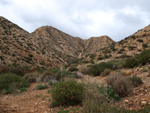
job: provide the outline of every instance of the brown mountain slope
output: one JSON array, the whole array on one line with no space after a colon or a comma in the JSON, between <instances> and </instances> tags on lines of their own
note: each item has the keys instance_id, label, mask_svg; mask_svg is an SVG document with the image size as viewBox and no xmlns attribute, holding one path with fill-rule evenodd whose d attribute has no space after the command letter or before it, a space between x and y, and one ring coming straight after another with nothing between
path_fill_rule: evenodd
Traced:
<instances>
[{"instance_id":1,"label":"brown mountain slope","mask_svg":"<svg viewBox=\"0 0 150 113\"><path fill-rule=\"evenodd\" d=\"M71 56L78 57L78 56L84 49L84 43L82 39L74 37L71 36L58 30L55 28L48 26L43 26L45 27L41 27L36 30L32 33L32 36L36 38L37 39L42 39L44 42L45 40L44 44L49 43L46 45L50 46L51 49L62 52Z\"/></svg>"},{"instance_id":2,"label":"brown mountain slope","mask_svg":"<svg viewBox=\"0 0 150 113\"><path fill-rule=\"evenodd\" d=\"M12 23L6 19L2 17L0 17L0 62L6 64L14 64L12 63L26 65L30 66L49 67L54 66L54 67L65 63L66 62L62 59L57 57L58 56L54 54L50 51L46 52L45 49L47 47L43 46L42 47L43 40L42 42L34 37L30 34L15 24ZM60 51L59 53L62 57L66 57L66 55L63 55ZM46 54L48 55L45 55Z\"/></svg>"},{"instance_id":3,"label":"brown mountain slope","mask_svg":"<svg viewBox=\"0 0 150 113\"><path fill-rule=\"evenodd\" d=\"M106 57L104 56L108 56L105 58L107 58L111 57L112 59L117 58L123 58L131 56L135 56L135 55L140 53L141 51L150 47L150 25L146 27L140 30L139 30L135 33L126 38L125 39L113 44L111 44L111 46L104 48L100 50L98 51L100 52L96 52L96 58L102 59Z\"/></svg>"},{"instance_id":4,"label":"brown mountain slope","mask_svg":"<svg viewBox=\"0 0 150 113\"><path fill-rule=\"evenodd\" d=\"M101 49L109 46L114 43L115 43L110 37L106 36L102 36L98 37L92 37L87 40L84 40L85 44L85 52L88 53L99 51Z\"/></svg>"},{"instance_id":5,"label":"brown mountain slope","mask_svg":"<svg viewBox=\"0 0 150 113\"><path fill-rule=\"evenodd\" d=\"M0 59L1 63L12 64L14 63L32 66L47 67L53 67L62 65L66 64L73 59L76 58L80 57L87 52L89 53L94 52L108 46L115 42L106 36L98 37L93 37L87 40L84 40L77 37L73 37L54 28L50 26L44 26L39 28L32 33L29 33L13 23L3 17L0 17Z\"/></svg>"}]
</instances>

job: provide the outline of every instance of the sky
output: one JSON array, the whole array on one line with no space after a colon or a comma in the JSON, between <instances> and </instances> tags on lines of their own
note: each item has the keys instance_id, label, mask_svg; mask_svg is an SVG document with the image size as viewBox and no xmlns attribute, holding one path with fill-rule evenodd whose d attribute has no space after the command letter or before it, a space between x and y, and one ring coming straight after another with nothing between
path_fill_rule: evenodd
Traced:
<instances>
[{"instance_id":1,"label":"sky","mask_svg":"<svg viewBox=\"0 0 150 113\"><path fill-rule=\"evenodd\" d=\"M119 41L134 33L138 30L144 28L150 24L150 0L0 0L0 15L6 18L31 33L38 28L42 26L52 26L70 35L84 39L87 39L94 36L98 36L107 35L115 41Z\"/></svg>"}]
</instances>

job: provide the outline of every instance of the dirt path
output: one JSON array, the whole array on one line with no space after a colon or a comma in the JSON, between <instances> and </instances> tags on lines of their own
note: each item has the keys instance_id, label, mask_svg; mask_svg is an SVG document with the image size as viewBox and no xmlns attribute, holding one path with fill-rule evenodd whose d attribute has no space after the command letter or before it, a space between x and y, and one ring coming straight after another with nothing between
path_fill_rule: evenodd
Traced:
<instances>
[{"instance_id":1,"label":"dirt path","mask_svg":"<svg viewBox=\"0 0 150 113\"><path fill-rule=\"evenodd\" d=\"M33 83L28 89L26 92L21 93L17 94L1 95L0 98L0 113L57 113L59 110L59 108L49 108L49 106L48 106L51 102L51 98L49 93L48 95L48 90L52 89L51 88L42 90L36 90L34 89L35 87L38 83ZM98 79L95 77L85 76L83 81L89 82L87 83L99 83L103 82L103 79L98 78ZM78 106L73 106L75 107L71 107L65 108L71 111L71 109L79 109L82 107Z\"/></svg>"},{"instance_id":2,"label":"dirt path","mask_svg":"<svg viewBox=\"0 0 150 113\"><path fill-rule=\"evenodd\" d=\"M59 111L59 107L51 108L50 109L49 105L51 102L51 97L49 93L48 95L48 90L52 89L51 88L42 90L34 90L35 86L39 83L33 83L27 91L16 95L12 94L0 96L0 113L57 113ZM81 107L79 106L71 106L64 109L71 111L74 109L80 110ZM76 113L78 113L77 111Z\"/></svg>"},{"instance_id":3,"label":"dirt path","mask_svg":"<svg viewBox=\"0 0 150 113\"><path fill-rule=\"evenodd\" d=\"M28 92L21 93L16 95L5 95L0 97L0 102L1 102L0 106L1 110L2 113L47 113L51 112L51 109L48 107L50 95L47 91L49 89L43 90L34 90L34 87L38 84L36 83L34 84L32 84L30 88L26 91Z\"/></svg>"}]
</instances>

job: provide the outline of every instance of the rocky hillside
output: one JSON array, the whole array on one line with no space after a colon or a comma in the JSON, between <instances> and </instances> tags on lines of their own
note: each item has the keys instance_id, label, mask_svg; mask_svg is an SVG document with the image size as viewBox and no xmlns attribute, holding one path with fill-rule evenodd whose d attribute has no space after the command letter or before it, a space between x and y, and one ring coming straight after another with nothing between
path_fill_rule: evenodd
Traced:
<instances>
[{"instance_id":1,"label":"rocky hillside","mask_svg":"<svg viewBox=\"0 0 150 113\"><path fill-rule=\"evenodd\" d=\"M48 67L56 66L67 63L62 59L62 58L66 57L66 55L60 52L56 55L57 54L53 54L53 51L47 50L45 44L42 44L45 42L43 42L44 40L39 39L33 36L29 33L24 30L15 24L14 24L8 20L2 17L0 19L0 59L1 63L6 64L19 64L31 66ZM63 57L61 58L57 56L60 55ZM56 50L55 53L57 52Z\"/></svg>"},{"instance_id":2,"label":"rocky hillside","mask_svg":"<svg viewBox=\"0 0 150 113\"><path fill-rule=\"evenodd\" d=\"M102 48L106 47L115 42L107 36L95 37L89 38L88 40L84 40L77 37L73 37L65 33L64 33L57 29L53 27L49 26L44 26L37 29L32 33L29 33L13 23L3 17L0 17L0 59L1 63L11 64L15 63L16 64L20 64L32 66L45 67L53 67L60 66L66 64L75 58L75 59L80 57L87 53L95 52L101 49Z\"/></svg>"},{"instance_id":3,"label":"rocky hillside","mask_svg":"<svg viewBox=\"0 0 150 113\"><path fill-rule=\"evenodd\" d=\"M132 35L131 35L120 41L112 44L110 44L110 46L100 49L99 51L93 54L88 54L85 56L95 56L95 60L100 60L106 58L112 58L110 59L119 58L124 58L137 55L138 54L145 49L149 48L150 46L150 25L142 29L137 31L137 32Z\"/></svg>"},{"instance_id":4,"label":"rocky hillside","mask_svg":"<svg viewBox=\"0 0 150 113\"><path fill-rule=\"evenodd\" d=\"M85 44L85 53L90 53L98 51L103 48L107 47L112 44L115 43L110 37L106 36L102 36L98 37L92 37L87 40L84 40Z\"/></svg>"},{"instance_id":5,"label":"rocky hillside","mask_svg":"<svg viewBox=\"0 0 150 113\"><path fill-rule=\"evenodd\" d=\"M110 48L113 52L110 53L113 55L118 54L115 56L122 56L120 55L129 56L133 56L140 53L142 51L150 46L150 25L138 31L132 35L128 37L123 40L120 41Z\"/></svg>"}]
</instances>

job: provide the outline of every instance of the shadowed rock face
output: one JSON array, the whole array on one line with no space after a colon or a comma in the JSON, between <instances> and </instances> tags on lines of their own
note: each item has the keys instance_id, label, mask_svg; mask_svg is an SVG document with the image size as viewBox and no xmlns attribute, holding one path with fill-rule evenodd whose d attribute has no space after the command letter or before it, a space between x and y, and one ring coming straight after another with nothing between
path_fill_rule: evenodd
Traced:
<instances>
[{"instance_id":1,"label":"shadowed rock face","mask_svg":"<svg viewBox=\"0 0 150 113\"><path fill-rule=\"evenodd\" d=\"M31 66L48 67L53 67L60 65L67 64L68 59L71 60L72 58L76 58L80 57L86 53L96 52L96 51L108 46L113 43L115 42L107 36L96 37L92 37L86 40L77 37L73 37L53 27L49 26L44 26L37 29L32 33L29 33L13 23L3 17L0 17L0 61L7 64L17 63Z\"/></svg>"}]
</instances>

